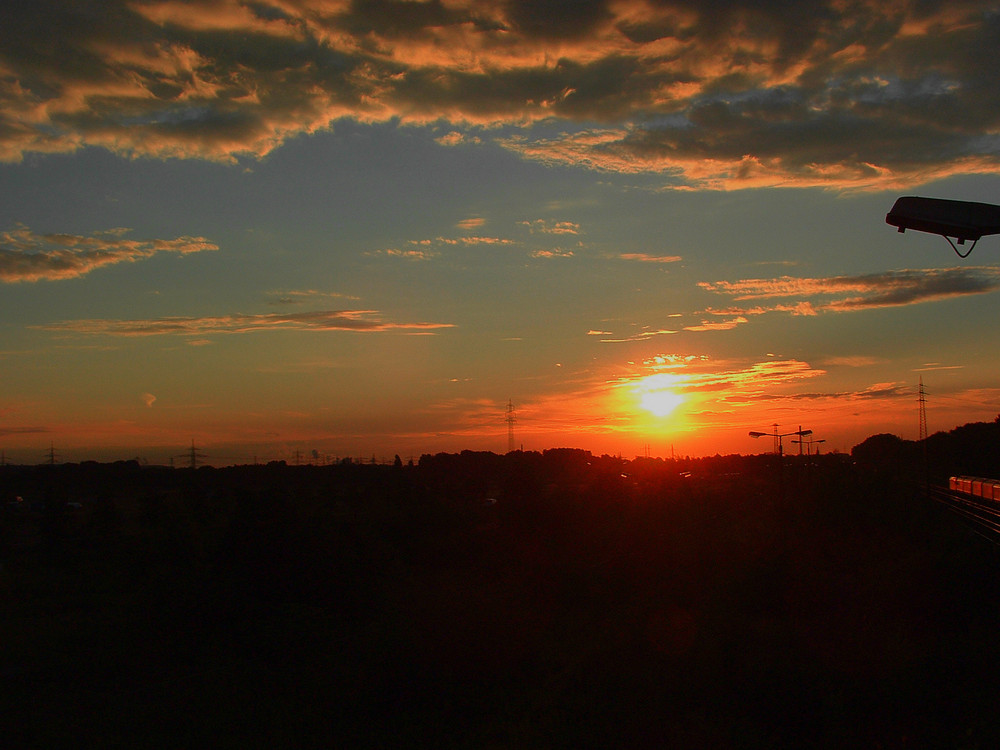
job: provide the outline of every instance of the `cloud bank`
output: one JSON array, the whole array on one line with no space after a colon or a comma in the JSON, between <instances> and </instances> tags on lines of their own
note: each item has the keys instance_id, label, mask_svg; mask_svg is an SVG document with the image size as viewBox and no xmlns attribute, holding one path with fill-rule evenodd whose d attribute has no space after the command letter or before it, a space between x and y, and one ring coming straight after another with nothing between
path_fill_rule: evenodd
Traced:
<instances>
[{"instance_id":1,"label":"cloud bank","mask_svg":"<svg viewBox=\"0 0 1000 750\"><path fill-rule=\"evenodd\" d=\"M917 184L956 173L996 172L1000 166L1000 91L995 85L994 56L1000 45L1000 10L980 0L823 0L803 4L784 0L510 0L501 3L478 0L257 0L37 0L8 6L0 32L0 160L18 161L27 153L69 152L91 145L129 156L232 160L262 157L293 136L325 129L341 119L434 126L441 144L474 146L492 140L530 159L625 173L650 172L679 187L820 186L875 189Z\"/></svg>"}]
</instances>

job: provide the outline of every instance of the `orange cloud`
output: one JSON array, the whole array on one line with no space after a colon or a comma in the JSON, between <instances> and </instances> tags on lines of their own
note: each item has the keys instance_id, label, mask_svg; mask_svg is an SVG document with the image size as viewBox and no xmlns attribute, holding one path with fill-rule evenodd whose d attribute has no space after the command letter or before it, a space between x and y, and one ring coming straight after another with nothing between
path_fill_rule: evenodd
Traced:
<instances>
[{"instance_id":1,"label":"orange cloud","mask_svg":"<svg viewBox=\"0 0 1000 750\"><path fill-rule=\"evenodd\" d=\"M116 229L88 236L61 234L38 234L21 225L16 230L0 233L0 280L7 283L70 279L85 275L100 267L125 262L134 262L165 251L186 254L218 249L218 246L201 237L181 237L171 240L131 240L122 237L130 230Z\"/></svg>"},{"instance_id":2,"label":"orange cloud","mask_svg":"<svg viewBox=\"0 0 1000 750\"><path fill-rule=\"evenodd\" d=\"M542 219L531 221L522 221L521 225L528 227L532 233L537 232L545 234L552 234L556 235L569 234L575 235L580 233L580 228L579 224L573 222L565 221L550 222Z\"/></svg>"},{"instance_id":3,"label":"orange cloud","mask_svg":"<svg viewBox=\"0 0 1000 750\"><path fill-rule=\"evenodd\" d=\"M411 240L409 244L422 245L427 245L436 244L448 246L465 245L465 246L488 245L512 245L516 244L514 240L494 237L476 236L465 236L467 237L452 238L438 237L433 239L421 240Z\"/></svg>"},{"instance_id":4,"label":"orange cloud","mask_svg":"<svg viewBox=\"0 0 1000 750\"><path fill-rule=\"evenodd\" d=\"M465 144L479 144L483 140L477 136L472 136L456 131L451 131L446 134L435 139L436 142L444 146L457 146Z\"/></svg>"},{"instance_id":5,"label":"orange cloud","mask_svg":"<svg viewBox=\"0 0 1000 750\"><path fill-rule=\"evenodd\" d=\"M531 253L531 257L536 258L569 258L574 256L573 251L566 251L558 249L553 250L536 250Z\"/></svg>"},{"instance_id":6,"label":"orange cloud","mask_svg":"<svg viewBox=\"0 0 1000 750\"><path fill-rule=\"evenodd\" d=\"M709 308L703 311L707 314L715 316L752 316L761 315L772 312L787 312L797 316L816 316L818 312L810 301L801 301L793 304L779 304L768 306L757 306L750 308L732 307L721 309Z\"/></svg>"},{"instance_id":7,"label":"orange cloud","mask_svg":"<svg viewBox=\"0 0 1000 750\"><path fill-rule=\"evenodd\" d=\"M371 251L364 254L370 256L381 256L406 259L415 261L428 260L439 255L437 252L420 250L401 250L393 248L387 248L381 250Z\"/></svg>"},{"instance_id":8,"label":"orange cloud","mask_svg":"<svg viewBox=\"0 0 1000 750\"><path fill-rule=\"evenodd\" d=\"M715 322L711 321L703 321L701 324L683 327L685 331L700 332L710 331L731 330L749 321L745 316L739 316L728 320Z\"/></svg>"}]
</instances>

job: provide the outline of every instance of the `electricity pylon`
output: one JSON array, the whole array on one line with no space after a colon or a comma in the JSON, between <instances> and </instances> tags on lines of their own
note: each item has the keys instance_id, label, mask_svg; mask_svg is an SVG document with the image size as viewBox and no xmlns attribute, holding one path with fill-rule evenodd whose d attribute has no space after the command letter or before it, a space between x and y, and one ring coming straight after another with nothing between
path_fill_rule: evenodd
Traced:
<instances>
[{"instance_id":1,"label":"electricity pylon","mask_svg":"<svg viewBox=\"0 0 1000 750\"><path fill-rule=\"evenodd\" d=\"M506 410L506 421L508 428L508 453L515 451L515 446L514 425L516 422L516 416L514 406L511 400L509 398Z\"/></svg>"}]
</instances>

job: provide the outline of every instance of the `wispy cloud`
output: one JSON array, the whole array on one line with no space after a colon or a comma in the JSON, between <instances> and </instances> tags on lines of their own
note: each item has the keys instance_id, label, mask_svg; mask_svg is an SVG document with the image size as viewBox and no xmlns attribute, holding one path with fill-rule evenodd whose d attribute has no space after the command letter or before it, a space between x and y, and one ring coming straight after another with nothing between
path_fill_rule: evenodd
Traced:
<instances>
[{"instance_id":1,"label":"wispy cloud","mask_svg":"<svg viewBox=\"0 0 1000 750\"><path fill-rule=\"evenodd\" d=\"M369 251L364 254L370 257L380 257L398 258L406 260L419 261L431 260L441 254L432 250L408 249L403 250L394 248L386 248L384 249Z\"/></svg>"},{"instance_id":2,"label":"wispy cloud","mask_svg":"<svg viewBox=\"0 0 1000 750\"><path fill-rule=\"evenodd\" d=\"M767 306L740 307L732 306L725 308L708 308L704 310L704 314L720 317L741 317L762 315L773 312L785 312L797 316L815 316L819 314L813 304L808 301L799 301L791 304L774 304Z\"/></svg>"},{"instance_id":3,"label":"wispy cloud","mask_svg":"<svg viewBox=\"0 0 1000 750\"><path fill-rule=\"evenodd\" d=\"M632 388L647 383L651 377L655 379L666 378L671 391L694 399L701 409L711 402L730 409L767 399L778 399L795 396L797 387L801 382L824 376L826 372L803 361L792 359L775 359L758 362L720 362L703 355L672 355L659 356L640 363L627 375L617 378L612 384L617 388Z\"/></svg>"},{"instance_id":4,"label":"wispy cloud","mask_svg":"<svg viewBox=\"0 0 1000 750\"><path fill-rule=\"evenodd\" d=\"M861 390L829 392L810 392L783 394L764 393L759 395L759 400L805 401L833 400L838 401L864 401L912 399L915 393L913 386L900 383L877 383Z\"/></svg>"},{"instance_id":5,"label":"wispy cloud","mask_svg":"<svg viewBox=\"0 0 1000 750\"><path fill-rule=\"evenodd\" d=\"M614 336L613 332L590 330L587 335L599 335L609 337L600 339L600 343L622 343L647 340L656 337L675 334L679 331L675 329L654 328L650 326L643 326L637 331L628 335Z\"/></svg>"},{"instance_id":6,"label":"wispy cloud","mask_svg":"<svg viewBox=\"0 0 1000 750\"><path fill-rule=\"evenodd\" d=\"M391 258L412 261L425 261L440 257L444 249L462 247L472 248L477 247L514 246L518 242L505 238L473 235L461 237L440 237L406 241L407 246L402 248L390 247L367 251L363 254L369 257L378 257ZM462 228L476 228L485 222L478 219L470 219L460 223L466 225Z\"/></svg>"},{"instance_id":7,"label":"wispy cloud","mask_svg":"<svg viewBox=\"0 0 1000 750\"><path fill-rule=\"evenodd\" d=\"M250 3L233 0L112 0L84 4L55 0L9 6L0 36L0 160L19 160L27 153L69 152L92 145L127 155L230 160L261 157L296 135L326 128L340 119L429 125L441 145L453 147L491 138L527 158L609 171L659 173L669 185L718 188L805 185L864 188L910 186L960 172L996 172L1000 167L995 73L997 9L976 0L918 0L790 3L785 0L651 3L646 0L590 0L576 3L462 0L435 2L312 0ZM545 121L546 137L531 126Z\"/></svg>"},{"instance_id":8,"label":"wispy cloud","mask_svg":"<svg viewBox=\"0 0 1000 750\"><path fill-rule=\"evenodd\" d=\"M174 239L133 240L124 237L128 229L114 229L87 236L67 234L37 234L25 226L19 226L16 230L0 233L0 281L8 283L71 279L85 275L100 267L145 259L162 252L185 254L218 249L217 245L202 237L181 237Z\"/></svg>"},{"instance_id":9,"label":"wispy cloud","mask_svg":"<svg viewBox=\"0 0 1000 750\"><path fill-rule=\"evenodd\" d=\"M912 384L893 382L879 382L854 390L805 390L810 382L821 383L827 374L826 370L799 359L777 357L759 361L720 361L706 355L669 353L655 356L633 364L629 373L611 382L612 387L628 391L647 387L663 378L669 390L687 398L688 410L699 415L699 424L702 429L706 423L732 426L734 421L745 429L747 415L774 414L763 418L764 424L770 419L781 422L786 416L781 410L786 405L795 410L796 419L801 419L802 404L806 401L811 416L825 414L826 409L839 409L881 402L913 399L914 393Z\"/></svg>"},{"instance_id":10,"label":"wispy cloud","mask_svg":"<svg viewBox=\"0 0 1000 750\"><path fill-rule=\"evenodd\" d=\"M311 303L317 300L336 299L358 300L357 296L334 292L328 292L317 290L309 289L305 290L278 290L268 292L269 302L274 305L294 305Z\"/></svg>"},{"instance_id":11,"label":"wispy cloud","mask_svg":"<svg viewBox=\"0 0 1000 750\"><path fill-rule=\"evenodd\" d=\"M44 434L50 432L50 429L42 426L26 426L22 427L18 426L10 426L8 427L0 427L0 436L19 435Z\"/></svg>"},{"instance_id":12,"label":"wispy cloud","mask_svg":"<svg viewBox=\"0 0 1000 750\"><path fill-rule=\"evenodd\" d=\"M914 368L913 372L921 372L945 370L963 369L965 365L945 365L941 363L927 363L918 368Z\"/></svg>"},{"instance_id":13,"label":"wispy cloud","mask_svg":"<svg viewBox=\"0 0 1000 750\"><path fill-rule=\"evenodd\" d=\"M397 331L426 333L452 327L454 324L421 322L395 322L382 320L374 310L338 310L334 311L318 311L284 314L239 314L209 317L175 317L140 320L85 319L59 322L34 327L43 330L65 333L132 337L162 335L201 336L212 334L230 334L266 331L335 331L374 332Z\"/></svg>"},{"instance_id":14,"label":"wispy cloud","mask_svg":"<svg viewBox=\"0 0 1000 750\"><path fill-rule=\"evenodd\" d=\"M788 384L825 375L825 371L814 367L803 361L791 359L781 359L753 363L744 367L717 369L711 361L704 362L687 378L688 382L687 390L694 392L707 392L726 391L744 395L770 392L775 386Z\"/></svg>"},{"instance_id":15,"label":"wispy cloud","mask_svg":"<svg viewBox=\"0 0 1000 750\"><path fill-rule=\"evenodd\" d=\"M992 292L1000 288L1000 267L960 267L941 269L903 270L855 276L839 276L823 278L798 278L787 276L771 279L748 279L736 281L702 282L698 285L709 291L725 294L737 300L845 295L838 299L822 303L804 301L796 303L753 308L741 312L745 314L758 314L774 311L789 312L800 315L810 315L820 311L837 312L910 305L955 297Z\"/></svg>"},{"instance_id":16,"label":"wispy cloud","mask_svg":"<svg viewBox=\"0 0 1000 750\"><path fill-rule=\"evenodd\" d=\"M617 256L621 259L635 261L651 263L672 263L681 261L683 257L674 255L656 255L645 253L624 253Z\"/></svg>"},{"instance_id":17,"label":"wispy cloud","mask_svg":"<svg viewBox=\"0 0 1000 750\"><path fill-rule=\"evenodd\" d=\"M445 246L513 245L518 244L514 240L496 237L478 236L466 236L457 238L439 237L431 239L411 240L407 244L418 246L432 246L436 245Z\"/></svg>"},{"instance_id":18,"label":"wispy cloud","mask_svg":"<svg viewBox=\"0 0 1000 750\"><path fill-rule=\"evenodd\" d=\"M824 366L835 367L862 368L874 366L883 362L880 358L869 356L859 356L836 356L827 358L823 362Z\"/></svg>"},{"instance_id":19,"label":"wispy cloud","mask_svg":"<svg viewBox=\"0 0 1000 750\"><path fill-rule=\"evenodd\" d=\"M469 237L451 238L437 238L437 242L446 245L463 245L467 246L484 245L512 245L517 243L513 240L505 238L481 236L467 236Z\"/></svg>"},{"instance_id":20,"label":"wispy cloud","mask_svg":"<svg viewBox=\"0 0 1000 750\"><path fill-rule=\"evenodd\" d=\"M685 326L683 330L695 332L730 330L748 322L748 318L741 316L721 321L715 321L707 320L695 325Z\"/></svg>"},{"instance_id":21,"label":"wispy cloud","mask_svg":"<svg viewBox=\"0 0 1000 750\"><path fill-rule=\"evenodd\" d=\"M623 378L619 381L624 384L639 382L650 373L669 373L671 389L688 396L704 396L703 405L714 401L719 408L739 409L757 404L766 404L772 407L784 402L828 402L832 404L908 399L914 396L914 386L896 382L880 382L859 389L846 391L800 391L803 383L823 378L827 371L800 360L779 358L745 364L718 362L707 356L677 355L665 355L654 359L644 361L635 374Z\"/></svg>"}]
</instances>

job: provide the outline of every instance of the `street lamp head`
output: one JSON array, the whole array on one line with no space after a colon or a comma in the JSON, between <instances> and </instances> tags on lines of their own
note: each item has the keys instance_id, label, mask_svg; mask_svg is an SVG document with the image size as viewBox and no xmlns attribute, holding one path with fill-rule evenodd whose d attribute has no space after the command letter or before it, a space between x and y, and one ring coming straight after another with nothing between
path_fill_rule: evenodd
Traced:
<instances>
[{"instance_id":1,"label":"street lamp head","mask_svg":"<svg viewBox=\"0 0 1000 750\"><path fill-rule=\"evenodd\" d=\"M750 431L749 434L750 437L757 438L769 435L769 433L766 433L754 431Z\"/></svg>"},{"instance_id":2,"label":"street lamp head","mask_svg":"<svg viewBox=\"0 0 1000 750\"><path fill-rule=\"evenodd\" d=\"M964 244L965 240L977 241L981 236L1000 233L1000 206L990 204L909 196L898 198L886 218L886 223L896 226L899 232L911 229L956 238L959 244Z\"/></svg>"},{"instance_id":3,"label":"street lamp head","mask_svg":"<svg viewBox=\"0 0 1000 750\"><path fill-rule=\"evenodd\" d=\"M812 430L810 429L806 429L808 430L800 430L792 434L795 434L801 436L807 436L812 434Z\"/></svg>"}]
</instances>

